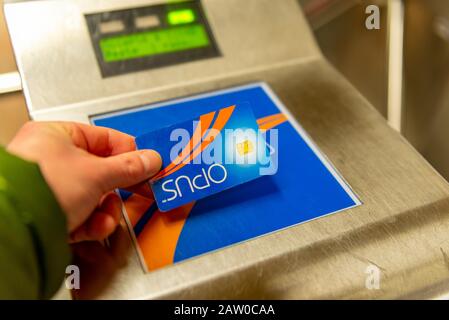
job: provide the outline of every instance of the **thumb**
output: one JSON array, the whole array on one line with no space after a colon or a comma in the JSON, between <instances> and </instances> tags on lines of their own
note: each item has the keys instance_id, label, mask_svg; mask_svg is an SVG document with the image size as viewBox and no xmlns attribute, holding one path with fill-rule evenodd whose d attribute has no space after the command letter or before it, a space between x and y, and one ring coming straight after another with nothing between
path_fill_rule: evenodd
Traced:
<instances>
[{"instance_id":1,"label":"thumb","mask_svg":"<svg viewBox=\"0 0 449 320\"><path fill-rule=\"evenodd\" d=\"M155 175L160 170L162 163L160 155L155 150L140 150L100 159L98 174L99 176L97 181L100 181L100 186L103 192L107 192L117 188L124 188L135 185L148 179Z\"/></svg>"}]
</instances>

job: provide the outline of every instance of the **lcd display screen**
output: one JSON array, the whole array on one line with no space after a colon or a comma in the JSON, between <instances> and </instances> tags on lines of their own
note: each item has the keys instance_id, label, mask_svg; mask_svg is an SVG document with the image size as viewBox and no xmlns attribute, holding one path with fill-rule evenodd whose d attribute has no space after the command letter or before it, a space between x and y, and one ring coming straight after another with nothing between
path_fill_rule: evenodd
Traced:
<instances>
[{"instance_id":1,"label":"lcd display screen","mask_svg":"<svg viewBox=\"0 0 449 320\"><path fill-rule=\"evenodd\" d=\"M197 24L191 24L172 28L152 31L148 31L131 34L117 36L100 39L100 46L103 58L105 62L109 62L120 61L162 54L170 53L197 48L205 47L209 46L210 42L208 35L203 25Z\"/></svg>"},{"instance_id":2,"label":"lcd display screen","mask_svg":"<svg viewBox=\"0 0 449 320\"><path fill-rule=\"evenodd\" d=\"M159 68L178 64L219 57L221 54L200 1L194 0L155 5L89 14L85 15L93 47L102 77L109 77L147 69Z\"/></svg>"}]
</instances>

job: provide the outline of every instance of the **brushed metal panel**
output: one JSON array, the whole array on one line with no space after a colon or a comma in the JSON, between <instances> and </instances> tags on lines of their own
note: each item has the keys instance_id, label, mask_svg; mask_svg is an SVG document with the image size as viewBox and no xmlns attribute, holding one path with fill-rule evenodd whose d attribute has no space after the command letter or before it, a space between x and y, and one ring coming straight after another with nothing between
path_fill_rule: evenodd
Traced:
<instances>
[{"instance_id":1,"label":"brushed metal panel","mask_svg":"<svg viewBox=\"0 0 449 320\"><path fill-rule=\"evenodd\" d=\"M405 3L405 21L404 90L405 94L404 99L405 116L404 123L404 134L407 138L445 178L449 180L449 146L447 139L449 132L448 128L449 114L449 97L448 93L449 81L449 35L448 31L449 21L449 2L436 0L426 1L410 0Z\"/></svg>"},{"instance_id":2,"label":"brushed metal panel","mask_svg":"<svg viewBox=\"0 0 449 320\"><path fill-rule=\"evenodd\" d=\"M362 206L316 220L171 266L148 274L144 274L127 236L119 233L108 251L108 260L101 258L96 261L78 261L87 279L76 294L76 298L401 298L429 287L438 286L448 279L448 270L442 252L449 252L449 186L419 154L398 134L388 127L382 116L344 79L326 62L320 59L313 62L285 66L215 82L189 86L158 93L152 99L160 100L262 79L266 80L350 184L364 203ZM381 290L369 290L365 287L366 267L371 264L379 266L381 273ZM98 269L106 272L100 275Z\"/></svg>"},{"instance_id":3,"label":"brushed metal panel","mask_svg":"<svg viewBox=\"0 0 449 320\"><path fill-rule=\"evenodd\" d=\"M147 0L119 1L62 0L58 1L47 0L10 3L5 4L5 13L19 68L25 84L24 90L30 112L91 100L142 91L147 89L188 83L199 79L243 71L249 69L268 65L282 61L319 56L319 51L302 15L300 7L296 0L283 0L281 6L277 1L265 0L203 0L203 6L224 57L188 63L175 66L138 72L106 79L102 79L94 54L84 18L85 13L113 10L123 7L135 7L162 2Z\"/></svg>"}]
</instances>

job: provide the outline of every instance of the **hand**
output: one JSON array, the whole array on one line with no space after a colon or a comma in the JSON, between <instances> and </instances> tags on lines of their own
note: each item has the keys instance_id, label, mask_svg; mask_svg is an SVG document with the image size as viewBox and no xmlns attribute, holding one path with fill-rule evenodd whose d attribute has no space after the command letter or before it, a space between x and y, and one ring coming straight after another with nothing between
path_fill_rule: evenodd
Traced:
<instances>
[{"instance_id":1,"label":"hand","mask_svg":"<svg viewBox=\"0 0 449 320\"><path fill-rule=\"evenodd\" d=\"M148 188L147 184L143 183L158 172L161 166L161 159L158 153L152 150L137 151L133 137L111 129L67 122L30 122L23 126L7 148L10 152L39 165L43 175L66 214L69 233L73 242L88 240L102 240L111 234L115 229L120 219L121 207L121 202L118 196L113 191L117 188Z\"/></svg>"}]
</instances>

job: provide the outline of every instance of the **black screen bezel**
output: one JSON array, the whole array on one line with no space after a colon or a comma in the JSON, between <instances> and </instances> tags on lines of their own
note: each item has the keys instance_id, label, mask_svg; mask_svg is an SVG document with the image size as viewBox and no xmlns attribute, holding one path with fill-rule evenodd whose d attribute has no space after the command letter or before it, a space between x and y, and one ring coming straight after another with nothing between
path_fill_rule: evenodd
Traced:
<instances>
[{"instance_id":1,"label":"black screen bezel","mask_svg":"<svg viewBox=\"0 0 449 320\"><path fill-rule=\"evenodd\" d=\"M203 59L207 59L222 56L221 52L218 47L216 41L205 14L200 0L191 0L191 1L169 4L164 4L98 13L84 15L85 17L98 64L103 78L114 76L145 70L164 67ZM166 15L169 11L184 8L192 8L197 14L195 24L200 24L204 26L209 38L209 46L162 54L119 61L109 62L104 61L101 49L99 44L101 39L119 35L122 35L145 31L145 29L138 29L134 24L135 17L147 15L157 15L160 19L161 25L150 30L155 30L167 28L177 28L174 26L169 26L165 20ZM100 22L101 23L119 19L125 24L125 30L121 32L102 34L99 29Z\"/></svg>"}]
</instances>

